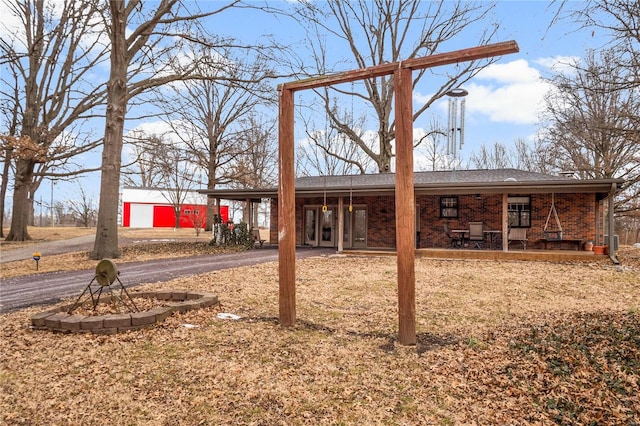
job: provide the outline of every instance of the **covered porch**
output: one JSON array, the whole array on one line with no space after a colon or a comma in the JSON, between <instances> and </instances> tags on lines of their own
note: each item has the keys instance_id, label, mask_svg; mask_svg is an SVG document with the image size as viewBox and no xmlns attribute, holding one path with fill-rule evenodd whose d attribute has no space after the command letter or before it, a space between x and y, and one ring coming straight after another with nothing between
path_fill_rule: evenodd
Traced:
<instances>
[{"instance_id":1,"label":"covered porch","mask_svg":"<svg viewBox=\"0 0 640 426\"><path fill-rule=\"evenodd\" d=\"M461 252L452 257L498 258L496 252L512 253L509 258L518 258L523 250L544 258L546 253L562 253L566 256L593 256L585 242L614 247L613 242L605 239L609 229L614 229L612 199L624 182L618 179L576 179L572 177L544 174L513 169L492 170L457 170L414 173L415 241L418 252L429 249L432 256L447 257L452 250ZM345 251L395 251L398 232L404 231L396 226L395 174L300 177L295 182L295 241L297 246L334 248L339 254ZM276 188L261 189L220 189L207 193L211 197L244 201L249 208L244 216L249 224L255 223L250 205L261 199L271 198L270 231L268 243L278 244L278 223L280 216ZM481 224L480 240L470 240L472 224ZM460 244L454 247L451 233L457 233ZM478 254L465 254L465 249L470 249ZM512 233L521 236L511 238Z\"/></svg>"}]
</instances>

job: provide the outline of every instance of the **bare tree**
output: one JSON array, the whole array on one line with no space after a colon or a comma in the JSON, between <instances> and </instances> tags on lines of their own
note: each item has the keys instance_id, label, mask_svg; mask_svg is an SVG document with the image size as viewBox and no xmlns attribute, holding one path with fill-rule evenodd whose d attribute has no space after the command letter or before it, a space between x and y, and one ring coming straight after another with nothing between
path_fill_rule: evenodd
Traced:
<instances>
[{"instance_id":1,"label":"bare tree","mask_svg":"<svg viewBox=\"0 0 640 426\"><path fill-rule=\"evenodd\" d=\"M174 81L209 78L200 74L200 63L206 60L206 56L195 56L186 64L181 63L178 58L184 58L179 54L185 44L201 43L205 45L212 43L202 37L197 25L199 19L219 13L234 5L236 1L220 5L216 10L205 12L195 11L196 5L192 4L189 11L179 0L162 0L158 2L144 2L140 0L109 0L109 14L106 19L110 43L110 73L107 85L107 101L99 210L96 238L91 257L97 259L108 257L115 258L121 256L118 244L118 205L112 201L118 198L125 117L129 100L149 90Z\"/></svg>"},{"instance_id":2,"label":"bare tree","mask_svg":"<svg viewBox=\"0 0 640 426\"><path fill-rule=\"evenodd\" d=\"M6 85L1 85L0 94L3 102L8 101L17 108L19 127L8 130L16 132L5 136L13 136L39 147L40 154L36 157L25 156L13 157L15 164L12 223L7 239L17 241L31 239L26 231L32 205L33 193L39 182L36 178L35 166L40 164L41 168L37 174L41 176L46 172L47 166L41 166L54 161L63 161L95 147L99 141L66 144L62 132L70 132L71 127L78 122L95 116L95 107L104 101L105 86L89 80L88 76L95 66L103 60L106 50L99 36L102 28L98 19L101 3L91 0L65 0L55 6L51 2L43 0L6 1L6 8L20 23L20 28L11 29L12 36L1 38L0 45L3 60L0 64L13 79Z\"/></svg>"},{"instance_id":3,"label":"bare tree","mask_svg":"<svg viewBox=\"0 0 640 426\"><path fill-rule=\"evenodd\" d=\"M523 170L546 174L550 174L558 170L556 153L553 145L549 144L538 138L536 138L533 142L529 143L522 138L518 138L514 143L513 151L513 156L516 160L514 167Z\"/></svg>"},{"instance_id":4,"label":"bare tree","mask_svg":"<svg viewBox=\"0 0 640 426\"><path fill-rule=\"evenodd\" d=\"M237 143L243 146L242 154L236 160L233 166L233 174L236 178L233 186L245 188L263 188L277 185L277 143L275 138L276 134L277 124L275 120L262 120L254 113L253 113L240 122L241 129L237 135Z\"/></svg>"},{"instance_id":5,"label":"bare tree","mask_svg":"<svg viewBox=\"0 0 640 426\"><path fill-rule=\"evenodd\" d=\"M163 153L158 150L164 150L162 136L154 134L149 135L141 130L136 130L127 135L126 147L128 150L129 164L123 167L122 178L124 185L138 187L148 188L161 186L162 176L162 171L159 166L158 157Z\"/></svg>"},{"instance_id":6,"label":"bare tree","mask_svg":"<svg viewBox=\"0 0 640 426\"><path fill-rule=\"evenodd\" d=\"M553 88L546 97L545 118L546 122L544 138L546 142L553 146L561 168L578 172L582 177L599 178L622 178L627 181L626 189L617 202L617 209L622 212L630 201L640 198L640 121L637 114L640 109L640 92L634 88L622 88L615 82L620 81L620 74L625 72L615 59L616 51L603 51L600 55L590 52L585 59L585 65L576 64L570 72L560 73L550 80Z\"/></svg>"},{"instance_id":7,"label":"bare tree","mask_svg":"<svg viewBox=\"0 0 640 426\"><path fill-rule=\"evenodd\" d=\"M447 130L436 117L432 117L430 121L429 130L420 129L415 136L417 140L414 144L416 151L416 162L417 169L434 171L447 169L450 165L450 159L447 152L445 138L447 134Z\"/></svg>"},{"instance_id":8,"label":"bare tree","mask_svg":"<svg viewBox=\"0 0 640 426\"><path fill-rule=\"evenodd\" d=\"M193 227L197 237L199 236L202 230L205 228L207 215L203 208L202 210L194 208L185 214L186 218Z\"/></svg>"},{"instance_id":9,"label":"bare tree","mask_svg":"<svg viewBox=\"0 0 640 426\"><path fill-rule=\"evenodd\" d=\"M482 24L486 28L475 44L482 45L489 43L495 34L496 26L485 24L493 4L481 2L446 1L422 2L417 0L379 1L362 0L347 2L335 0L324 2L298 2L296 9L296 19L301 20L310 29L309 44L315 59L315 70L309 74L320 75L336 71L334 67L328 65L328 55L338 43L347 48L352 55L349 68L361 68L433 54L442 50L448 42L458 37L476 24ZM323 99L323 107L331 126L345 136L345 140L356 145L374 161L379 172L390 172L395 134L395 124L392 120L393 75L364 80L364 90L361 94L354 86L348 87L337 86L315 92ZM439 87L429 90L432 97L414 112L413 120L421 115L438 99L444 96L446 92L466 82L479 72L483 67L497 59L461 63L438 76L434 70L423 70L414 74L414 88L428 72L430 80L440 79ZM372 147L369 141L363 139L362 133L353 129L353 115L341 113L333 107L333 97L352 99L369 106L368 110L373 111L372 121L377 135L376 146ZM340 66L344 67L344 58L339 58Z\"/></svg>"},{"instance_id":10,"label":"bare tree","mask_svg":"<svg viewBox=\"0 0 640 426\"><path fill-rule=\"evenodd\" d=\"M78 187L79 192L77 198L69 199L65 203L70 211L77 221L87 228L95 224L97 213L97 206L95 200L89 196L80 184Z\"/></svg>"},{"instance_id":11,"label":"bare tree","mask_svg":"<svg viewBox=\"0 0 640 426\"><path fill-rule=\"evenodd\" d=\"M2 83L13 87L11 95L8 90L3 92L3 100L0 104L0 117L3 121L2 127L6 129L6 136L0 139L0 153L3 163L0 187L0 237L5 237L4 232L5 204L6 195L9 185L9 177L13 160L13 139L8 135L14 135L18 134L20 114L20 92L18 84L19 78L14 68L11 73L11 80L8 80L4 77L1 78Z\"/></svg>"},{"instance_id":12,"label":"bare tree","mask_svg":"<svg viewBox=\"0 0 640 426\"><path fill-rule=\"evenodd\" d=\"M166 122L187 149L200 169L205 171L207 189L211 190L220 185L227 185L244 179L237 164L241 156L250 155L253 147L246 138L247 132L246 123L250 121L249 114L255 114L256 110L273 106L275 98L273 88L265 80L275 74L264 56L264 52L247 49L237 54L230 48L220 48L208 50L204 53L205 61L198 65L198 72L208 78L172 84L168 87L169 96L165 93L155 101L164 109ZM208 199L208 229L214 214L214 199Z\"/></svg>"},{"instance_id":13,"label":"bare tree","mask_svg":"<svg viewBox=\"0 0 640 426\"><path fill-rule=\"evenodd\" d=\"M600 78L609 79L614 76L618 79L608 82L611 86L615 85L623 88L634 87L640 87L640 3L636 0L590 0L578 8L571 10L569 15L572 19L576 19L583 27L593 32L601 32L610 37L608 45L609 49L617 53L608 59L614 61L617 67L625 71L612 76L604 75ZM562 1L562 7L566 7L568 2Z\"/></svg>"},{"instance_id":14,"label":"bare tree","mask_svg":"<svg viewBox=\"0 0 640 426\"><path fill-rule=\"evenodd\" d=\"M615 69L616 73L593 75L592 79L598 78L605 81L608 90L619 90L624 91L635 90L637 97L637 92L640 88L640 3L636 0L589 0L586 5L581 4L579 8L572 10L569 16L581 23L583 28L590 30L595 34L609 36L608 47L612 53L606 57ZM625 227L627 233L635 233L635 242L640 234L640 227L632 228L637 223L640 212L640 206L637 201L640 194L640 185L636 177L638 160L636 156L636 160L625 166L618 167L632 170L627 175L628 182L626 190L619 198L616 205L618 226ZM636 132L627 134L627 143L630 149L637 151L640 140L638 132L640 117L637 103L634 110L630 107L628 121L633 123L630 132ZM562 1L561 9L573 3Z\"/></svg>"},{"instance_id":15,"label":"bare tree","mask_svg":"<svg viewBox=\"0 0 640 426\"><path fill-rule=\"evenodd\" d=\"M557 153L554 149L552 144L538 139L528 143L525 139L517 138L513 144L508 146L501 142L496 142L491 146L481 145L478 150L471 153L469 163L469 167L484 169L517 168L516 169L547 174L553 173L558 171L559 167L557 163Z\"/></svg>"},{"instance_id":16,"label":"bare tree","mask_svg":"<svg viewBox=\"0 0 640 426\"><path fill-rule=\"evenodd\" d=\"M470 162L475 168L482 169L500 169L513 167L513 159L509 152L509 150L503 143L497 142L489 147L483 144L479 147L478 152L473 152L470 157Z\"/></svg>"},{"instance_id":17,"label":"bare tree","mask_svg":"<svg viewBox=\"0 0 640 426\"><path fill-rule=\"evenodd\" d=\"M371 169L373 160L357 145L348 140L345 134L338 131L335 127L331 126L327 118L324 129L317 130L319 127L312 123L314 119L307 117L302 117L306 134L306 144L296 151L296 166L297 174L304 176L309 176L317 174L324 175L338 175L363 174ZM349 118L345 117L345 120L351 120L350 130L359 135L360 140L365 141L371 150L374 143L371 133L364 135L362 129L362 125L357 125ZM337 109L337 104L334 104L333 109Z\"/></svg>"}]
</instances>

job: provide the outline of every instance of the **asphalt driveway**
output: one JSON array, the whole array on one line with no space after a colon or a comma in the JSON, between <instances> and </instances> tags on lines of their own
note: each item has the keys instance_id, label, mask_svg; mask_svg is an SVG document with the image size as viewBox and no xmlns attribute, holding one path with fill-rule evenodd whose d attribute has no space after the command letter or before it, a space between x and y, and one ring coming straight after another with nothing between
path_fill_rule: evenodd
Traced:
<instances>
[{"instance_id":1,"label":"asphalt driveway","mask_svg":"<svg viewBox=\"0 0 640 426\"><path fill-rule=\"evenodd\" d=\"M264 248L251 250L244 252L146 261L118 264L116 260L122 283L128 288L144 283L165 282L177 277L194 275L213 271L276 261L278 260L278 251L276 246L265 246ZM79 295L95 276L95 269L78 271L46 273L3 279L0 285L0 314L35 305L58 303L61 299ZM297 248L295 257L299 259L314 256L327 256L335 253L335 249L305 248ZM30 247L22 256L29 252L25 258L30 258L33 251L41 249ZM2 262L6 262L9 254L13 254L13 250L2 254ZM76 251L77 245L67 245L65 251ZM54 250L51 245L47 252L54 255ZM68 249L72 246L73 250Z\"/></svg>"}]
</instances>

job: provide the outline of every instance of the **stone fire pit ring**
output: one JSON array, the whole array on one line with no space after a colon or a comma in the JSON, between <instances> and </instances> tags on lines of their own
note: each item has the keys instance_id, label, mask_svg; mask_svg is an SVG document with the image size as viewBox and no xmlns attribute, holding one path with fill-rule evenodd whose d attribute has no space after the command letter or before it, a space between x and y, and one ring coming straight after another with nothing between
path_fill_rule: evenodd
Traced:
<instances>
[{"instance_id":1,"label":"stone fire pit ring","mask_svg":"<svg viewBox=\"0 0 640 426\"><path fill-rule=\"evenodd\" d=\"M46 330L54 332L65 333L115 334L149 327L162 322L174 312L184 313L190 310L205 308L219 304L218 296L210 293L191 292L175 290L154 291L131 293L132 298L156 299L166 304L166 306L159 306L145 311L91 316L70 314L66 313L73 305L68 305L45 311L32 316L31 325L34 330Z\"/></svg>"}]
</instances>

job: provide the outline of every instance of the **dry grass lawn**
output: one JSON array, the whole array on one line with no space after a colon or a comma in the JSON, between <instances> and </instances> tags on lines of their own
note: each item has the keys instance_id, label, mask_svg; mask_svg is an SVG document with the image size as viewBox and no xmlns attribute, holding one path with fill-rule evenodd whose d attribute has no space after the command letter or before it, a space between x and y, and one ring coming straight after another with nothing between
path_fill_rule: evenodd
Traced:
<instances>
[{"instance_id":1,"label":"dry grass lawn","mask_svg":"<svg viewBox=\"0 0 640 426\"><path fill-rule=\"evenodd\" d=\"M393 257L319 257L297 262L297 323L289 329L278 325L278 295L277 262L146 285L139 289L179 289L212 291L220 296L221 306L169 317L164 323L142 331L110 336L53 334L29 329L29 318L43 308L32 308L0 316L0 408L2 424L111 425L149 424L154 425L237 424L267 425L326 424L508 424L512 425L539 424L640 424L640 250L625 250L622 269L605 263L575 264L417 259L416 264L416 307L418 343L414 348L397 345L396 263ZM241 320L218 320L219 311L238 314Z\"/></svg>"}]
</instances>

